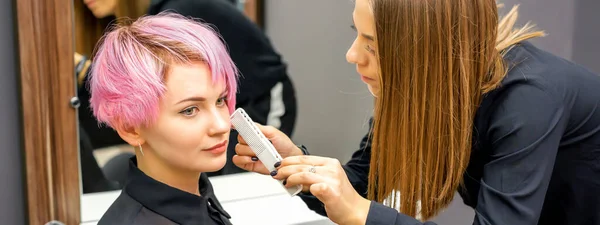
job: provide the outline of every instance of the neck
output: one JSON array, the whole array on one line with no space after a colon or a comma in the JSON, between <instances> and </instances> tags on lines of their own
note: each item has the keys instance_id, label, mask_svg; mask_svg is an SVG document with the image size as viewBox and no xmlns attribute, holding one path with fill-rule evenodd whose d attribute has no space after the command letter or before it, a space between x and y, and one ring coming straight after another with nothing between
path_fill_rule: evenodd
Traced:
<instances>
[{"instance_id":1,"label":"neck","mask_svg":"<svg viewBox=\"0 0 600 225\"><path fill-rule=\"evenodd\" d=\"M189 193L200 196L199 187L200 172L195 172L174 167L156 157L151 150L144 147L144 155L142 155L138 152L136 152L136 156L138 164L138 168L147 175L160 182Z\"/></svg>"}]
</instances>

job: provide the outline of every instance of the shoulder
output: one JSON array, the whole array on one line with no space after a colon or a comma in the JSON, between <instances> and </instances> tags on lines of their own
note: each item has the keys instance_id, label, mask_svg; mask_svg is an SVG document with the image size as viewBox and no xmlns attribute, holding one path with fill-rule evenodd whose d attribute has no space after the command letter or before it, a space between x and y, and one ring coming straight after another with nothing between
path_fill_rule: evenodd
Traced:
<instances>
[{"instance_id":1,"label":"shoulder","mask_svg":"<svg viewBox=\"0 0 600 225\"><path fill-rule=\"evenodd\" d=\"M535 107L550 108L555 108L559 105L564 104L570 93L574 92L579 84L577 80L580 76L577 66L566 60L537 48L528 42L524 42L514 46L508 51L504 57L508 71L500 86L496 89L484 95L478 112L479 116L490 117L498 111L517 108L518 109L525 109Z\"/></svg>"},{"instance_id":2,"label":"shoulder","mask_svg":"<svg viewBox=\"0 0 600 225\"><path fill-rule=\"evenodd\" d=\"M167 12L176 13L195 20L209 24L224 38L228 45L234 51L242 47L232 47L232 45L239 45L249 40L264 42L266 37L258 27L240 10L233 4L224 0L165 0L162 4L157 5L148 11L151 14L157 14ZM257 43L244 43L250 45ZM245 34L241 36L238 34Z\"/></svg>"},{"instance_id":3,"label":"shoulder","mask_svg":"<svg viewBox=\"0 0 600 225\"><path fill-rule=\"evenodd\" d=\"M123 191L104 214L98 223L98 225L102 225L123 224L123 225L134 224L135 220L142 208L142 205L138 202L125 193Z\"/></svg>"},{"instance_id":4,"label":"shoulder","mask_svg":"<svg viewBox=\"0 0 600 225\"><path fill-rule=\"evenodd\" d=\"M237 18L241 16L244 16L242 12L236 8L233 4L227 1L221 0L163 0L163 3L151 8L150 13L152 14L156 14L167 11L177 13L185 16L199 18L201 19L217 17L228 17Z\"/></svg>"},{"instance_id":5,"label":"shoulder","mask_svg":"<svg viewBox=\"0 0 600 225\"><path fill-rule=\"evenodd\" d=\"M567 83L568 77L573 73L567 72L573 69L569 62L539 49L528 43L524 43L515 46L506 54L505 59L508 69L508 73L498 88L484 95L475 120L475 126L481 138L486 138L490 143L512 136L517 136L534 140L539 133L554 125L552 120L567 116L564 111L567 98L574 89L573 85Z\"/></svg>"},{"instance_id":6,"label":"shoulder","mask_svg":"<svg viewBox=\"0 0 600 225\"><path fill-rule=\"evenodd\" d=\"M598 83L598 76L582 66L543 50L526 41L516 45L508 51L504 57L508 72L501 85L498 92L504 93L513 89L532 88L540 89L547 93L555 95L557 100L565 100L567 96L579 88L584 86L591 81L593 83Z\"/></svg>"},{"instance_id":7,"label":"shoulder","mask_svg":"<svg viewBox=\"0 0 600 225\"><path fill-rule=\"evenodd\" d=\"M176 223L146 208L138 202L131 197L125 193L122 193L109 208L102 217L98 223L98 225L112 225L116 224L125 225L137 225L141 224L146 225L152 225L156 224L165 225L175 225Z\"/></svg>"}]
</instances>

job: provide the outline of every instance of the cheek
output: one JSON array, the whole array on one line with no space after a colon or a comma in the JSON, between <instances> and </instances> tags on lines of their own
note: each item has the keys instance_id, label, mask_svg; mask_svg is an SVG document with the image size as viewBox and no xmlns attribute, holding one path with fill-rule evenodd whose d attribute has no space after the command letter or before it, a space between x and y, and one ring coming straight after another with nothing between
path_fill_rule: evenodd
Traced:
<instances>
[{"instance_id":1,"label":"cheek","mask_svg":"<svg viewBox=\"0 0 600 225\"><path fill-rule=\"evenodd\" d=\"M175 152L175 151L187 154L186 152L193 151L198 148L203 138L203 134L205 134L205 129L202 122L194 119L187 119L178 115L167 116L160 116L159 119L147 135L148 141L151 144L153 149L158 152Z\"/></svg>"},{"instance_id":2,"label":"cheek","mask_svg":"<svg viewBox=\"0 0 600 225\"><path fill-rule=\"evenodd\" d=\"M111 9L116 7L118 0L96 0L97 2L97 3L101 4L103 8L106 8Z\"/></svg>"},{"instance_id":3,"label":"cheek","mask_svg":"<svg viewBox=\"0 0 600 225\"><path fill-rule=\"evenodd\" d=\"M228 106L230 105L226 105L219 110L221 118L223 118L223 119L226 123L231 124L230 117L233 112L230 112L230 108L233 108L235 111L235 106L233 107Z\"/></svg>"},{"instance_id":4,"label":"cheek","mask_svg":"<svg viewBox=\"0 0 600 225\"><path fill-rule=\"evenodd\" d=\"M103 17L108 16L113 14L115 9L117 5L117 1L115 0L96 0L91 10L94 11L100 15L97 16L101 16Z\"/></svg>"}]
</instances>

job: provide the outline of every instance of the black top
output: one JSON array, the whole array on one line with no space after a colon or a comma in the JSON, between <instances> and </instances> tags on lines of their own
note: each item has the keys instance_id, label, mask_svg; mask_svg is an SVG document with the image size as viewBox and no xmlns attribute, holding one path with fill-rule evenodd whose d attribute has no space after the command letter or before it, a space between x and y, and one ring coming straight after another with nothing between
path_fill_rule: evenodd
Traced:
<instances>
[{"instance_id":1,"label":"black top","mask_svg":"<svg viewBox=\"0 0 600 225\"><path fill-rule=\"evenodd\" d=\"M213 192L212 186L207 176L203 172L199 178L200 196L195 195L175 188L155 180L148 176L138 169L135 157L131 158L128 179L120 195L105 213L97 225L113 225L117 224L122 225L173 225L177 224L186 225L206 224L207 225L230 225L230 216L222 207Z\"/></svg>"},{"instance_id":2,"label":"black top","mask_svg":"<svg viewBox=\"0 0 600 225\"><path fill-rule=\"evenodd\" d=\"M471 159L464 177L465 191L460 193L465 203L475 209L474 225L528 225L543 224L600 225L600 77L577 65L535 47L527 42L514 46L505 57L511 69L499 88L485 95L474 121L474 141ZM371 146L366 136L362 141L361 148L344 167L350 181L360 194L366 196ZM400 225L435 224L431 222L423 223L376 202L372 202L367 221L367 225L392 224ZM316 212L326 215L322 205L314 196L302 195L303 200Z\"/></svg>"}]
</instances>

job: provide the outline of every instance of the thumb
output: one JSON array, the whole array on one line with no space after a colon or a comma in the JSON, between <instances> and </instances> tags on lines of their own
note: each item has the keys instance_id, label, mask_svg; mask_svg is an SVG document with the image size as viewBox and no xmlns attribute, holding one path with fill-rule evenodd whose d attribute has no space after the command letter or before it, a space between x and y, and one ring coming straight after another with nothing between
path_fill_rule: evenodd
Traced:
<instances>
[{"instance_id":1,"label":"thumb","mask_svg":"<svg viewBox=\"0 0 600 225\"><path fill-rule=\"evenodd\" d=\"M310 190L311 194L312 194L323 203L326 205L329 205L338 200L339 196L340 196L338 191L336 191L327 184L325 183L318 183L310 186Z\"/></svg>"}]
</instances>

